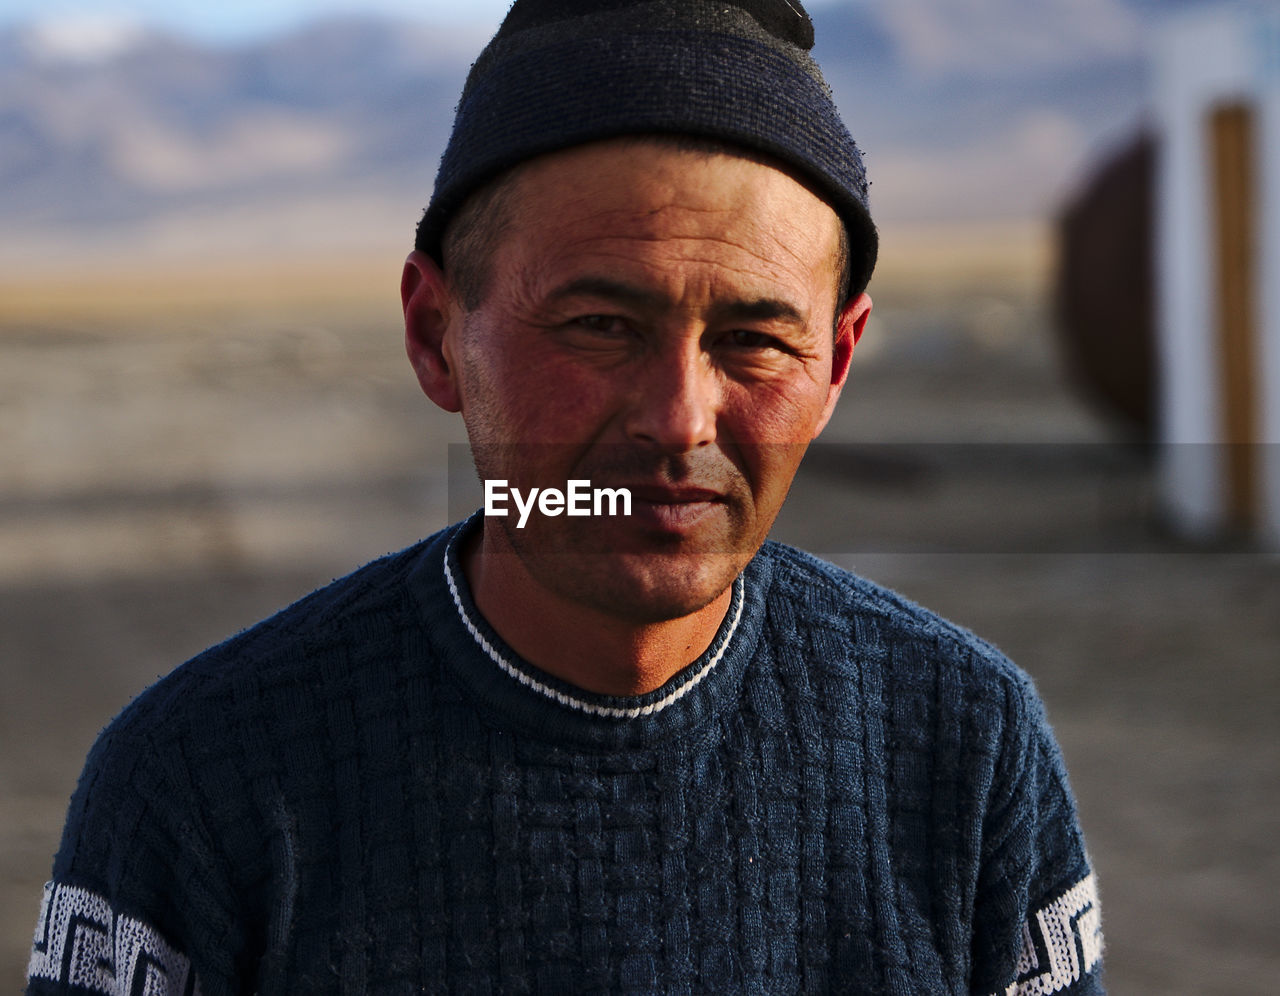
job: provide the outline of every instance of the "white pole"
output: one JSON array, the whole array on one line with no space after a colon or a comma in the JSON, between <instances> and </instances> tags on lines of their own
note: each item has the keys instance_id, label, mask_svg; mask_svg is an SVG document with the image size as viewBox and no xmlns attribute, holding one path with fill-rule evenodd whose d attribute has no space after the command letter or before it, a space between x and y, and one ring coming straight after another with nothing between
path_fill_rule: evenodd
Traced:
<instances>
[{"instance_id":1,"label":"white pole","mask_svg":"<svg viewBox=\"0 0 1280 996\"><path fill-rule=\"evenodd\" d=\"M1157 38L1154 56L1154 96L1160 139L1156 184L1156 314L1161 452L1159 474L1162 499L1175 527L1190 536L1210 536L1226 524L1230 499L1222 434L1226 404L1218 326L1219 320L1210 121L1216 106L1238 100L1254 108L1257 127L1257 245L1255 341L1258 439L1263 445L1258 456L1259 533L1280 549L1280 12L1228 5L1184 13L1171 20Z\"/></svg>"}]
</instances>

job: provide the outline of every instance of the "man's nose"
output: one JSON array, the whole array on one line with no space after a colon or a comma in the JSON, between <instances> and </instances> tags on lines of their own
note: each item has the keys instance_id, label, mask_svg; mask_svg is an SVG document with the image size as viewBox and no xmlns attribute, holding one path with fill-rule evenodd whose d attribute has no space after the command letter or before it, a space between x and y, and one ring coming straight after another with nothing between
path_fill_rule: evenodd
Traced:
<instances>
[{"instance_id":1,"label":"man's nose","mask_svg":"<svg viewBox=\"0 0 1280 996\"><path fill-rule=\"evenodd\" d=\"M650 358L634 384L626 418L626 431L630 440L658 447L669 452L688 452L715 441L721 394L719 375L701 349L690 348Z\"/></svg>"}]
</instances>

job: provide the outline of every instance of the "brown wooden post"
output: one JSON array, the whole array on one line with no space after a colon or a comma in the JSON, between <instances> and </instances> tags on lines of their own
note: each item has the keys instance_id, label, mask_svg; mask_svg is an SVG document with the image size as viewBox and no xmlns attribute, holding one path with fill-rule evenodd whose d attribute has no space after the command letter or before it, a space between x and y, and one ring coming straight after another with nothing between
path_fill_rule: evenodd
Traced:
<instances>
[{"instance_id":1,"label":"brown wooden post","mask_svg":"<svg viewBox=\"0 0 1280 996\"><path fill-rule=\"evenodd\" d=\"M1254 170L1255 130L1253 109L1245 103L1222 104L1212 112L1211 121L1217 273L1217 307L1222 405L1221 438L1226 445L1227 513L1233 526L1250 530L1258 521L1258 415L1256 377L1256 246L1255 223L1257 202Z\"/></svg>"}]
</instances>

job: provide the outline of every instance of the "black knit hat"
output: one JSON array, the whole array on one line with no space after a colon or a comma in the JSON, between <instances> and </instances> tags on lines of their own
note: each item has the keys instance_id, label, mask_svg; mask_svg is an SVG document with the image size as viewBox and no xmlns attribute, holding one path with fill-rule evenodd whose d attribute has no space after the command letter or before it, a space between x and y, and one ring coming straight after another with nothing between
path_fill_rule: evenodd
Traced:
<instances>
[{"instance_id":1,"label":"black knit hat","mask_svg":"<svg viewBox=\"0 0 1280 996\"><path fill-rule=\"evenodd\" d=\"M417 247L441 262L441 239L450 218L472 192L504 171L537 155L610 137L651 133L701 136L767 154L796 170L840 215L849 233L851 285L855 293L866 287L876 260L877 234L870 217L862 156L839 116L821 72L809 54L814 38L812 21L796 0L516 0L499 30L472 67L461 96L451 138L440 164L432 199L417 231Z\"/></svg>"}]
</instances>

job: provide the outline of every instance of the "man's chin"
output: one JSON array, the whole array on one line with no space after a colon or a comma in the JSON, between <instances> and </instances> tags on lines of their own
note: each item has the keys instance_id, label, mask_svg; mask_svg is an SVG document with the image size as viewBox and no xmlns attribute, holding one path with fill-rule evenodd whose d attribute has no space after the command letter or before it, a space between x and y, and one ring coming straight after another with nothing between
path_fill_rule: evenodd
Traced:
<instances>
[{"instance_id":1,"label":"man's chin","mask_svg":"<svg viewBox=\"0 0 1280 996\"><path fill-rule=\"evenodd\" d=\"M638 625L658 624L693 615L717 600L731 585L750 557L739 553L614 553L570 553L545 555L525 564L535 579L553 593L615 619Z\"/></svg>"}]
</instances>

